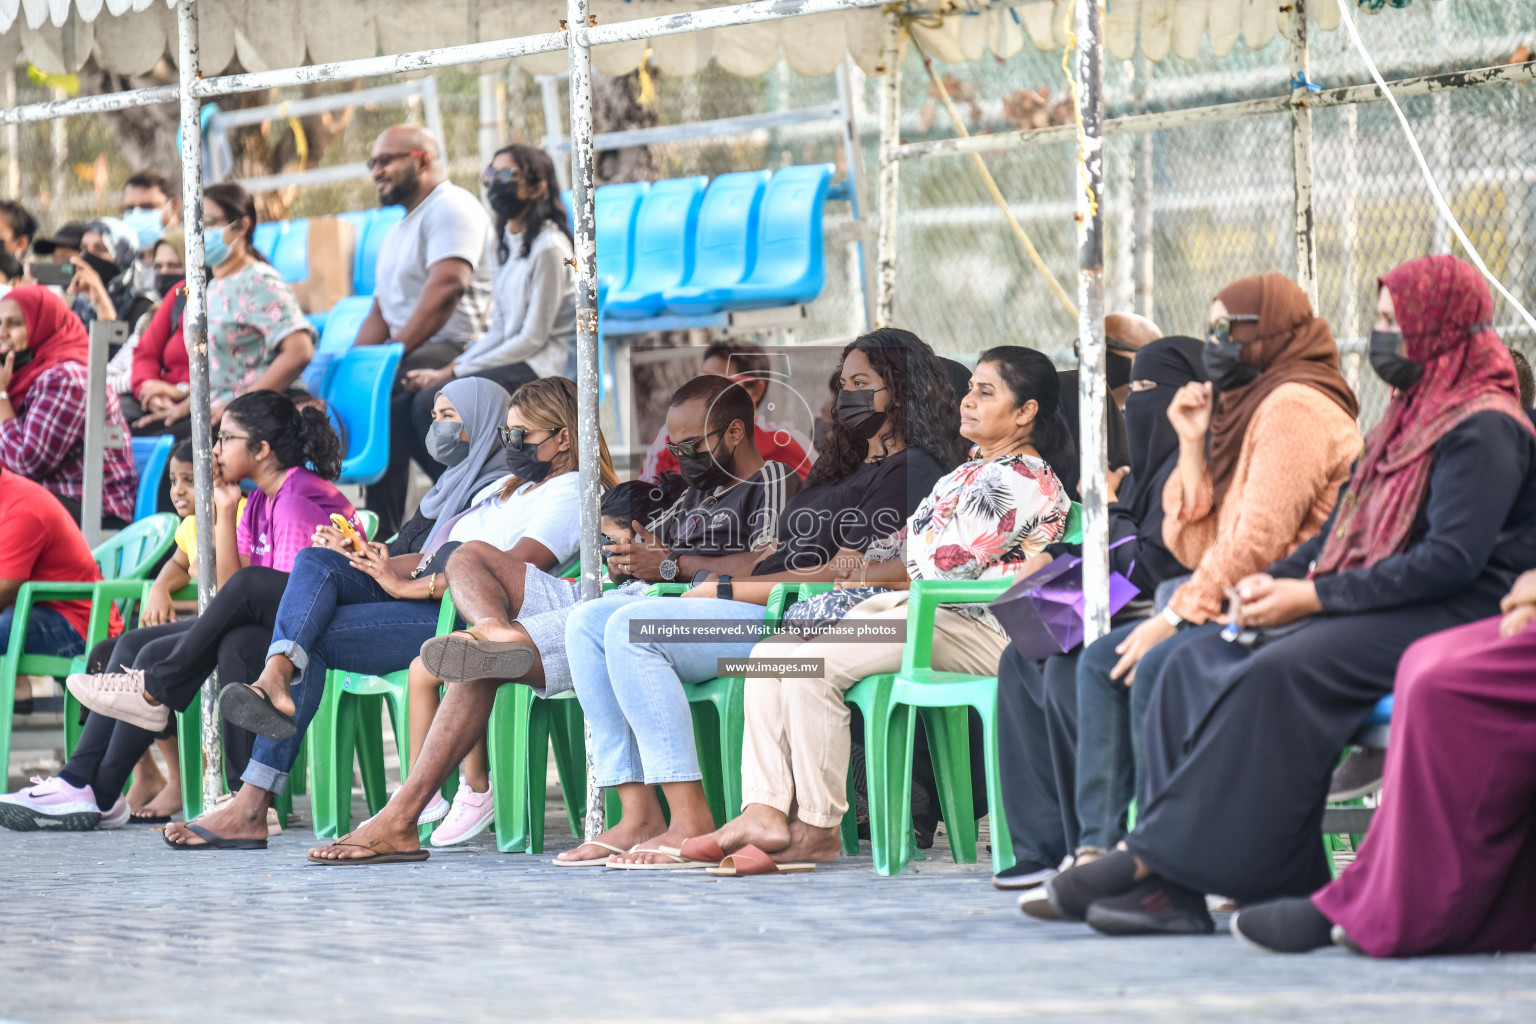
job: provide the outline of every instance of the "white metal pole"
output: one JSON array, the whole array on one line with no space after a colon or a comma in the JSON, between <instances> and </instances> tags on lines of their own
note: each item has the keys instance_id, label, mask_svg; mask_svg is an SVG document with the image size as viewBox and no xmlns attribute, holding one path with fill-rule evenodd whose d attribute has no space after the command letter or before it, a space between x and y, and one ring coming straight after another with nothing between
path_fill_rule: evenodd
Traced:
<instances>
[{"instance_id":1,"label":"white metal pole","mask_svg":"<svg viewBox=\"0 0 1536 1024\"><path fill-rule=\"evenodd\" d=\"M504 132L503 106L499 101L498 89L500 78L499 74L491 73L478 76L478 156L482 168L489 166L494 154L500 147Z\"/></svg>"},{"instance_id":2,"label":"white metal pole","mask_svg":"<svg viewBox=\"0 0 1536 1024\"><path fill-rule=\"evenodd\" d=\"M593 144L592 70L590 52L577 29L589 24L588 0L567 0L567 22L570 29L570 111L575 258L577 274L577 330L578 449L580 453L581 589L583 601L601 597L600 528L598 514L601 499L599 403L598 328L595 220L595 165ZM587 741L587 801L586 836L590 839L603 830L603 794L595 785L594 745L588 724Z\"/></svg>"},{"instance_id":3,"label":"white metal pole","mask_svg":"<svg viewBox=\"0 0 1536 1024\"><path fill-rule=\"evenodd\" d=\"M905 32L900 13L893 11L888 13L882 67L884 76L881 87L878 232L874 322L876 327L892 326L894 319L894 299L898 245L899 165L891 152L900 145L901 83L901 65L904 47Z\"/></svg>"},{"instance_id":4,"label":"white metal pole","mask_svg":"<svg viewBox=\"0 0 1536 1024\"><path fill-rule=\"evenodd\" d=\"M1083 569L1085 645L1109 632L1108 582L1109 578L1107 474L1107 390L1104 318L1104 160L1102 131L1104 119L1102 13L1099 0L1078 0L1076 21L1077 103L1080 118L1078 184L1076 191L1079 276L1079 404L1081 451L1080 497L1083 508Z\"/></svg>"},{"instance_id":5,"label":"white metal pole","mask_svg":"<svg viewBox=\"0 0 1536 1024\"><path fill-rule=\"evenodd\" d=\"M856 264L858 276L850 279L850 286L857 286L862 299L863 330L868 330L874 323L872 255L868 242L865 167L856 111L861 105L865 76L846 53L837 70L841 128L845 153L846 173L852 217L856 232Z\"/></svg>"},{"instance_id":6,"label":"white metal pole","mask_svg":"<svg viewBox=\"0 0 1536 1024\"><path fill-rule=\"evenodd\" d=\"M63 120L55 120L50 126L51 158L51 188L52 196L50 212L64 220L74 219L66 201L69 171L67 126ZM61 89L54 89L53 94L56 102L64 101L68 94Z\"/></svg>"},{"instance_id":7,"label":"white metal pole","mask_svg":"<svg viewBox=\"0 0 1536 1024\"><path fill-rule=\"evenodd\" d=\"M559 101L559 76L537 76L545 121L545 130L541 145L554 159L558 181L562 189L571 188L571 177L570 164L561 150L565 148L564 117Z\"/></svg>"},{"instance_id":8,"label":"white metal pole","mask_svg":"<svg viewBox=\"0 0 1536 1024\"><path fill-rule=\"evenodd\" d=\"M1133 269L1134 309L1139 314L1154 320L1154 212L1153 208L1154 134L1140 132L1134 141L1132 197L1133 215ZM1151 62L1138 47L1135 63L1135 85L1138 113L1143 112L1151 76Z\"/></svg>"},{"instance_id":9,"label":"white metal pole","mask_svg":"<svg viewBox=\"0 0 1536 1024\"><path fill-rule=\"evenodd\" d=\"M1293 224L1297 282L1307 294L1315 313L1319 302L1316 274L1313 197L1312 114L1310 106L1307 0L1292 0L1287 29L1291 79L1290 105L1294 185L1293 202Z\"/></svg>"},{"instance_id":10,"label":"white metal pole","mask_svg":"<svg viewBox=\"0 0 1536 1024\"><path fill-rule=\"evenodd\" d=\"M9 157L6 176L7 196L15 197L20 195L21 183L21 157L19 124L12 123L6 126L5 135ZM12 66L4 68L4 103L6 107L14 107L18 105L16 77L16 68Z\"/></svg>"},{"instance_id":11,"label":"white metal pole","mask_svg":"<svg viewBox=\"0 0 1536 1024\"><path fill-rule=\"evenodd\" d=\"M98 318L91 322L88 334L86 417L83 441L83 470L81 504L81 529L88 545L93 548L100 543L103 506L104 454L107 445L106 430L106 372L109 346L113 340L126 341L126 333L118 321L104 321ZM112 447L119 448L127 441L119 436Z\"/></svg>"},{"instance_id":12,"label":"white metal pole","mask_svg":"<svg viewBox=\"0 0 1536 1024\"><path fill-rule=\"evenodd\" d=\"M177 7L182 171L183 227L185 235L187 300L183 316L183 331L189 363L192 432L199 577L199 608L205 610L217 590L217 574L213 503L213 485L209 374L208 370L206 276L203 236L203 191L200 104L192 89L199 76L198 9L194 0L181 0ZM222 789L222 757L217 676L211 676L204 684L201 696L202 793L204 809L212 808Z\"/></svg>"}]
</instances>

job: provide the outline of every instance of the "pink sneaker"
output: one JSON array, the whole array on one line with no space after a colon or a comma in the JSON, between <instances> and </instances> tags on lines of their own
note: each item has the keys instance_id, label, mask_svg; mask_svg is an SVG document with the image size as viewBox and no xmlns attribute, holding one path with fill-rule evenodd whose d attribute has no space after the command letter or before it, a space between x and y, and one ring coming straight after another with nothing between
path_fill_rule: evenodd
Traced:
<instances>
[{"instance_id":1,"label":"pink sneaker","mask_svg":"<svg viewBox=\"0 0 1536 1024\"><path fill-rule=\"evenodd\" d=\"M32 777L32 786L11 794L0 795L0 826L16 831L55 830L91 830L97 827L103 817L90 787L74 787L60 777L47 778Z\"/></svg>"},{"instance_id":2,"label":"pink sneaker","mask_svg":"<svg viewBox=\"0 0 1536 1024\"><path fill-rule=\"evenodd\" d=\"M126 668L122 673L72 674L66 678L66 686L81 704L93 711L155 733L164 731L169 721L170 710L163 705L151 705L144 700L144 671Z\"/></svg>"},{"instance_id":3,"label":"pink sneaker","mask_svg":"<svg viewBox=\"0 0 1536 1024\"><path fill-rule=\"evenodd\" d=\"M418 817L417 822L418 826L430 824L441 821L449 814L451 807L450 803L439 792L434 794L433 801L426 806Z\"/></svg>"},{"instance_id":4,"label":"pink sneaker","mask_svg":"<svg viewBox=\"0 0 1536 1024\"><path fill-rule=\"evenodd\" d=\"M494 807L491 789L482 794L472 791L467 782L462 782L444 822L432 833L430 841L434 847L444 847L462 844L483 832L494 821Z\"/></svg>"}]
</instances>

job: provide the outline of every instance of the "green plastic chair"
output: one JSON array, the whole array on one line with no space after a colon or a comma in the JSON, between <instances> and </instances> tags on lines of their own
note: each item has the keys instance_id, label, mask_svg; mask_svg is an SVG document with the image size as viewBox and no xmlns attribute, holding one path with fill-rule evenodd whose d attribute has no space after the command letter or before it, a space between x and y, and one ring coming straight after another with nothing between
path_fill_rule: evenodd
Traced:
<instances>
[{"instance_id":1,"label":"green plastic chair","mask_svg":"<svg viewBox=\"0 0 1536 1024\"><path fill-rule=\"evenodd\" d=\"M585 811L585 750L584 718L574 693L568 691L547 699L537 698L529 686L509 682L498 689L487 731L488 757L491 768L497 849L504 853L542 853L544 848L545 794L549 749L553 744L563 800L572 835L579 838L583 835L581 824Z\"/></svg>"},{"instance_id":2,"label":"green plastic chair","mask_svg":"<svg viewBox=\"0 0 1536 1024\"><path fill-rule=\"evenodd\" d=\"M185 712L177 712L177 742L179 755L184 817L189 821L201 815L205 809L202 786L203 757L201 736L202 718L202 702L199 694ZM274 799L274 807L285 828L292 812L293 798L304 793L307 770L306 748L302 745L290 771L289 785ZM220 777L220 793L229 793L227 781Z\"/></svg>"},{"instance_id":3,"label":"green plastic chair","mask_svg":"<svg viewBox=\"0 0 1536 1024\"><path fill-rule=\"evenodd\" d=\"M124 609L143 594L142 582L172 545L178 520L174 513L152 515L129 526L95 548L92 553L104 580L96 582L27 582L20 587L14 605L13 624L4 655L0 659L0 765L8 765L16 680L19 675L39 675L62 679L85 668L85 658L93 646L108 636L113 602L120 602ZM92 602L83 655L69 658L25 653L22 648L32 608L46 601L87 598ZM79 735L79 706L66 692L65 730L66 750L72 751Z\"/></svg>"},{"instance_id":4,"label":"green plastic chair","mask_svg":"<svg viewBox=\"0 0 1536 1024\"><path fill-rule=\"evenodd\" d=\"M1001 797L998 748L997 677L935 670L931 667L934 618L939 605L988 602L1006 591L1015 580L1005 579L977 581L917 581L912 584L908 603L907 641L901 669L891 679L884 709L876 701L875 712L884 718L885 749L865 750L871 783L871 804L876 803L874 789L883 787L884 820L877 823L871 814L871 832L877 872L887 876L901 873L911 856L911 785L915 712L922 716L938 785L940 803L954 860L959 863L975 862L978 831L971 795L968 708L976 708L983 722L987 788L994 874L1015 864ZM872 690L884 687L879 677L873 677Z\"/></svg>"}]
</instances>

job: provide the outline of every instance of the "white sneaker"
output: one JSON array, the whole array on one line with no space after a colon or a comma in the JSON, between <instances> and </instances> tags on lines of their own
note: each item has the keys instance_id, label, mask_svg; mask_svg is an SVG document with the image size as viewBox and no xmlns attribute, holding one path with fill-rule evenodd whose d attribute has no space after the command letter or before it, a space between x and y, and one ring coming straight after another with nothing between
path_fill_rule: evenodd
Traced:
<instances>
[{"instance_id":1,"label":"white sneaker","mask_svg":"<svg viewBox=\"0 0 1536 1024\"><path fill-rule=\"evenodd\" d=\"M73 787L61 777L43 778L33 776L32 785L15 793L0 795L0 826L15 831L57 830L80 831L95 829L102 816L91 787Z\"/></svg>"},{"instance_id":2,"label":"white sneaker","mask_svg":"<svg viewBox=\"0 0 1536 1024\"><path fill-rule=\"evenodd\" d=\"M451 804L439 792L434 794L434 798L421 813L418 817L417 822L418 826L439 822L447 816L451 808Z\"/></svg>"},{"instance_id":3,"label":"white sneaker","mask_svg":"<svg viewBox=\"0 0 1536 1024\"><path fill-rule=\"evenodd\" d=\"M124 796L119 796L110 809L102 813L96 828L100 830L113 830L122 828L128 821L130 817L130 810Z\"/></svg>"},{"instance_id":4,"label":"white sneaker","mask_svg":"<svg viewBox=\"0 0 1536 1024\"><path fill-rule=\"evenodd\" d=\"M130 668L119 673L73 674L66 679L66 686L81 704L93 711L155 733L163 732L169 722L170 710L163 705L151 705L144 700L144 671Z\"/></svg>"}]
</instances>

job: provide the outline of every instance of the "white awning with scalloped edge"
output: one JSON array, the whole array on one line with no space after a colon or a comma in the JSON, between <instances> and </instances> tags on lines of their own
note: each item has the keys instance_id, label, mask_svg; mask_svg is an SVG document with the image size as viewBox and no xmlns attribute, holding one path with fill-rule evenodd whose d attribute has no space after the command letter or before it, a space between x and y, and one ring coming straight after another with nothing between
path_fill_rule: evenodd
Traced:
<instances>
[{"instance_id":1,"label":"white awning with scalloped edge","mask_svg":"<svg viewBox=\"0 0 1536 1024\"><path fill-rule=\"evenodd\" d=\"M259 71L556 31L566 9L565 0L506 0L492 4L465 0L199 0L203 73L216 75L237 59L246 70ZM783 57L797 73L815 76L832 72L846 51L868 73L878 73L883 15L877 7L594 48L596 69L612 76L632 71L647 55L664 74L691 75L713 59L725 70L744 76L763 74ZM0 61L23 58L46 73L77 72L93 53L101 66L123 75L144 74L175 52L175 0L0 0ZM1159 62L1170 53L1188 59L1199 55L1207 37L1212 54L1224 57L1240 38L1252 49L1266 46L1281 29L1286 0L1106 0L1105 46L1116 58L1130 59L1138 44L1149 59ZM1073 0L1033 0L1021 3L986 0L960 0L957 11L918 18L911 29L928 52L945 63L1012 57L1028 43L1043 51L1066 45ZM599 24L726 5L731 0L590 0ZM1339 24L1338 0L1311 0L1312 18L1319 29L1333 31ZM557 73L566 67L567 55L558 52L518 59L532 73Z\"/></svg>"}]
</instances>

